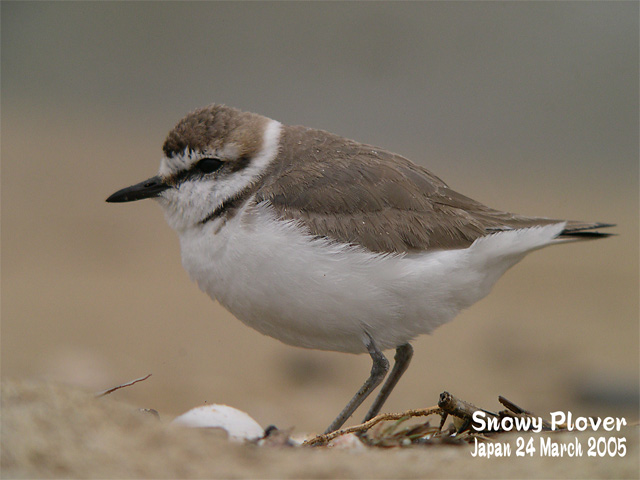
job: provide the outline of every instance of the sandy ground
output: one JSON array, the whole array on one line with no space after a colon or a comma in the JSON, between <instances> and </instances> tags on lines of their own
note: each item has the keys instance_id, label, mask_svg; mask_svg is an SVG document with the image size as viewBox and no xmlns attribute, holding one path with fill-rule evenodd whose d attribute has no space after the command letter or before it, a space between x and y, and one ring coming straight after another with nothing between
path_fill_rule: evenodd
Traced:
<instances>
[{"instance_id":1,"label":"sandy ground","mask_svg":"<svg viewBox=\"0 0 640 480\"><path fill-rule=\"evenodd\" d=\"M516 434L500 440L513 445L510 457L483 459L473 457L474 446L414 447L357 451L326 448L291 448L233 444L212 431L174 427L147 414L141 414L132 406L106 398L97 399L92 395L77 389L42 383L5 381L2 385L2 478L638 478L638 426L624 428L615 434L571 433L550 435L554 442L583 443L585 456L581 458L532 456L519 457L515 456ZM627 453L622 457L587 457L588 438L594 435L626 439ZM536 443L542 435L531 434ZM528 443L529 435L519 435Z\"/></svg>"}]
</instances>

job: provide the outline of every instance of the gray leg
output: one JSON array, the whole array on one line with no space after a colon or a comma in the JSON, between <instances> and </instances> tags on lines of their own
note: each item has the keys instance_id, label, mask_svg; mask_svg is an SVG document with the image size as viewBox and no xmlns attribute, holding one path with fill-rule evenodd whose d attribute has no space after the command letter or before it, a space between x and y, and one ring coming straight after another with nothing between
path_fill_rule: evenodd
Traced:
<instances>
[{"instance_id":1,"label":"gray leg","mask_svg":"<svg viewBox=\"0 0 640 480\"><path fill-rule=\"evenodd\" d=\"M376 416L380 411L383 405L403 374L407 369L413 355L413 348L408 343L397 347L394 359L395 361L393 368L366 416L363 422L365 422Z\"/></svg>"},{"instance_id":2,"label":"gray leg","mask_svg":"<svg viewBox=\"0 0 640 480\"><path fill-rule=\"evenodd\" d=\"M377 347L371 337L369 337L369 343L366 345L373 362L370 376L359 390L349 402L338 416L326 430L325 434L332 432L340 428L375 388L381 383L388 371L389 367L389 363L387 359Z\"/></svg>"}]
</instances>

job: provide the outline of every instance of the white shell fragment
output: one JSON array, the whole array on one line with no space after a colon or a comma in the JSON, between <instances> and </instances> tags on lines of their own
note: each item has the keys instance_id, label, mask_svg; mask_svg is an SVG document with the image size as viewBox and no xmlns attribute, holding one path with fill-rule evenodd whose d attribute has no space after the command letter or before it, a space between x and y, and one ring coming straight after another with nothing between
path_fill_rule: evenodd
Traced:
<instances>
[{"instance_id":1,"label":"white shell fragment","mask_svg":"<svg viewBox=\"0 0 640 480\"><path fill-rule=\"evenodd\" d=\"M231 406L216 404L212 404L196 407L177 417L173 420L172 424L189 427L204 428L221 428L227 432L231 441L241 442L247 440L254 440L264 436L264 431L260 425L251 417L246 413Z\"/></svg>"}]
</instances>

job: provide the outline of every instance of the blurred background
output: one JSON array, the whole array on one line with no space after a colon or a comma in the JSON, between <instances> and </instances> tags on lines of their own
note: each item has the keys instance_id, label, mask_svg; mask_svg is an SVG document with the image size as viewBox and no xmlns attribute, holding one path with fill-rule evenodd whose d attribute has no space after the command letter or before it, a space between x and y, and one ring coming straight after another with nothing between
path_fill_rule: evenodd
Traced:
<instances>
[{"instance_id":1,"label":"blurred background","mask_svg":"<svg viewBox=\"0 0 640 480\"><path fill-rule=\"evenodd\" d=\"M581 415L612 414L637 419L639 361L638 204L638 2L227 3L1 2L2 240L1 377L48 379L101 390L152 372L150 380L115 394L142 407L157 409L166 420L204 402L229 404L248 412L261 423L311 432L324 429L369 374L369 357L296 349L250 330L199 291L181 267L178 241L154 201L115 205L103 202L110 193L156 174L164 136L186 112L213 102L225 103L288 123L320 128L400 153L432 170L453 188L492 207L526 214L617 223L619 236L600 241L560 246L534 253L505 275L491 295L431 335L416 339L414 362L385 407L386 412L432 406L443 389L488 409L499 409L498 394L543 416L558 409Z\"/></svg>"}]
</instances>

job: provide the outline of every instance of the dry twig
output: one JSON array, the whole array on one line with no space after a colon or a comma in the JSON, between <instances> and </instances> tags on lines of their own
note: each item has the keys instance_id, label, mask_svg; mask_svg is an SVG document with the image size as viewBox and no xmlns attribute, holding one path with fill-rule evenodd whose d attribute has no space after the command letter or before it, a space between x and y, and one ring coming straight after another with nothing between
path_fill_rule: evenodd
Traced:
<instances>
[{"instance_id":1,"label":"dry twig","mask_svg":"<svg viewBox=\"0 0 640 480\"><path fill-rule=\"evenodd\" d=\"M95 394L95 397L98 398L109 394L115 391L132 385L136 383L141 382L149 378L153 374L148 374L148 375L111 388Z\"/></svg>"},{"instance_id":2,"label":"dry twig","mask_svg":"<svg viewBox=\"0 0 640 480\"><path fill-rule=\"evenodd\" d=\"M304 442L302 446L314 446L325 445L333 439L346 434L351 433L365 432L377 424L383 421L398 420L408 417L413 417L426 416L434 414L440 414L442 411L440 407L434 406L435 407L411 410L401 413L380 414L368 421L361 424L335 431L327 434L319 435L311 439Z\"/></svg>"},{"instance_id":3,"label":"dry twig","mask_svg":"<svg viewBox=\"0 0 640 480\"><path fill-rule=\"evenodd\" d=\"M319 435L304 442L302 446L321 446L340 436L351 433L362 434L381 422L388 421L396 421L396 423L378 431L373 437L361 438L367 445L381 447L401 446L411 444L469 443L474 439L485 441L489 440L486 435L498 434L504 431L499 426L497 430L480 431L470 428L473 424L473 413L482 411L486 416L500 420L505 417L518 418L528 417L537 418L533 413L522 408L500 395L499 402L508 409L496 413L480 408L445 391L440 395L438 406L428 408L411 410L401 413L381 414L364 423L332 432L328 434ZM441 415L440 427L432 427L427 423L415 425L399 430L398 427L409 418L431 415ZM452 424L447 431L442 430L448 415L458 418L463 423L453 421L460 427L456 429ZM541 418L543 430L550 430L550 424Z\"/></svg>"}]
</instances>

